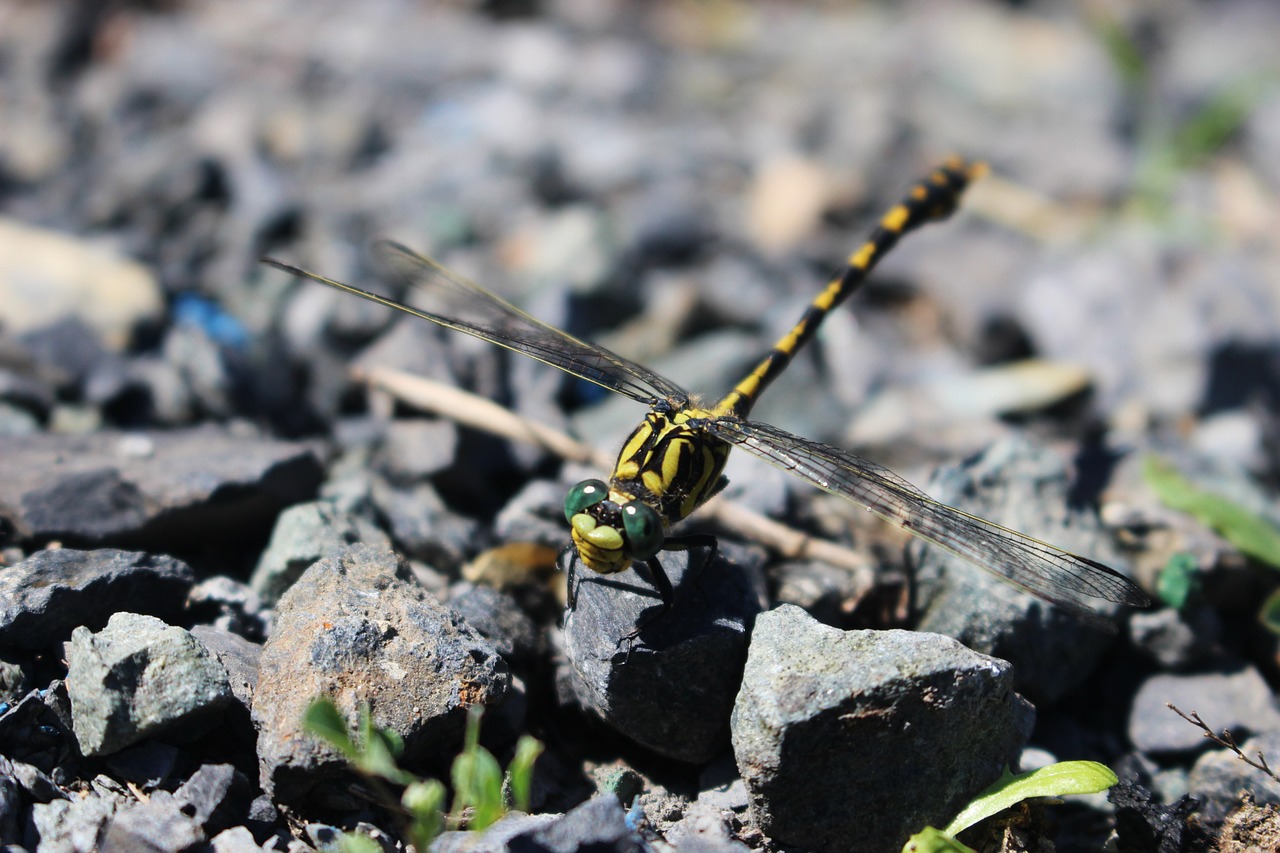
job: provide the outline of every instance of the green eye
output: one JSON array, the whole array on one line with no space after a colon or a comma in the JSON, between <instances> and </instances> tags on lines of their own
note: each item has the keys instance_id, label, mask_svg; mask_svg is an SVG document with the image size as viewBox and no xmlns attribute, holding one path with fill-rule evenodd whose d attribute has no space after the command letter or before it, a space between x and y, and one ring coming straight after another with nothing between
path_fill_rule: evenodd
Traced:
<instances>
[{"instance_id":1,"label":"green eye","mask_svg":"<svg viewBox=\"0 0 1280 853\"><path fill-rule=\"evenodd\" d=\"M638 501L627 504L622 509L623 528L628 541L630 556L636 559L644 560L655 555L661 548L665 538L664 531L658 515L651 507Z\"/></svg>"},{"instance_id":2,"label":"green eye","mask_svg":"<svg viewBox=\"0 0 1280 853\"><path fill-rule=\"evenodd\" d=\"M571 521L574 516L595 505L605 500L608 495L608 485L602 481L593 479L580 482L572 488L565 498L564 508L566 519Z\"/></svg>"}]
</instances>

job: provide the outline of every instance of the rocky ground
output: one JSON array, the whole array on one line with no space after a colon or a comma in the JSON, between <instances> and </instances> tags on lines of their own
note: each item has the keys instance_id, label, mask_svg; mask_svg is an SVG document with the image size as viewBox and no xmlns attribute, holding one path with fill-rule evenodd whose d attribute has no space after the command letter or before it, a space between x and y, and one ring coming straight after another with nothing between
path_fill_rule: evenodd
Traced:
<instances>
[{"instance_id":1,"label":"rocky ground","mask_svg":"<svg viewBox=\"0 0 1280 853\"><path fill-rule=\"evenodd\" d=\"M446 779L469 706L486 706L483 740L505 764L520 733L542 740L530 817L513 817L480 839L446 835L437 849L895 850L918 828L943 825L1008 763L1028 770L1057 760L1098 759L1124 780L1113 792L1040 807L964 837L975 848L1054 840L1060 849L1273 849L1280 783L1165 705L1230 731L1247 759L1280 757L1275 591L1280 460L1280 6L1262 1L803 4L624 0L91 2L0 2L0 844L46 850L333 850L337 831L358 829L396 850L396 826L335 754L299 729L308 701L327 694L353 719L362 703L404 740L406 767ZM532 361L261 265L263 255L377 289L375 239L393 238L492 288L547 322L608 346L706 396L724 392L790 325L889 205L952 152L991 165L953 218L908 237L766 395L752 417L876 459L951 504L1117 567L1153 596L1154 607L1081 620L921 547L856 506L736 452L723 498L686 525L720 546L661 555L678 601L660 620L645 572L585 579L565 616L563 494L617 448L644 408ZM786 547L788 530L811 537L804 556ZM525 439L543 427L585 442Z\"/></svg>"}]
</instances>

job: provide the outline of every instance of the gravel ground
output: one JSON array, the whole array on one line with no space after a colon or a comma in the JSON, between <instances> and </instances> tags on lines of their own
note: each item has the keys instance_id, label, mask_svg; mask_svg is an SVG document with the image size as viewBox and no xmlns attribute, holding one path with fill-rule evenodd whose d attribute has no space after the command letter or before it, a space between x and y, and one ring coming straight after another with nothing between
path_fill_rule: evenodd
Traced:
<instances>
[{"instance_id":1,"label":"gravel ground","mask_svg":"<svg viewBox=\"0 0 1280 853\"><path fill-rule=\"evenodd\" d=\"M0 844L47 850L332 850L336 831L358 829L391 850L406 844L335 752L299 731L302 708L326 694L353 720L362 703L404 740L407 766L446 779L470 706L485 706L484 740L505 766L521 733L543 740L531 811L491 829L483 849L894 850L924 824L943 825L1006 766L1092 758L1113 767L1125 785L964 836L985 850L1055 838L1059 849L1099 848L1118 827L1120 850L1276 849L1280 784L1165 707L1169 702L1255 752L1280 760L1276 633L1266 627L1280 554L1280 59L1280 7L1270 1L775 3L610 0L94 2L0 2ZM644 408L545 366L264 266L263 255L405 299L402 283L379 279L375 240L390 237L489 287L544 321L609 347L715 400L790 327L887 208L950 153L990 165L949 220L908 236L752 410L752 418L873 458L956 506L1107 563L1143 586L1157 604L1081 620L922 548L852 504L735 452L723 503L777 520L820 543L801 555L780 546L760 518L705 508L677 532L715 536L720 546L662 553L677 603L657 620L651 575L587 576L566 616L563 494L618 448ZM586 443L521 442L542 426ZM435 849L461 849L471 840L451 833Z\"/></svg>"}]
</instances>

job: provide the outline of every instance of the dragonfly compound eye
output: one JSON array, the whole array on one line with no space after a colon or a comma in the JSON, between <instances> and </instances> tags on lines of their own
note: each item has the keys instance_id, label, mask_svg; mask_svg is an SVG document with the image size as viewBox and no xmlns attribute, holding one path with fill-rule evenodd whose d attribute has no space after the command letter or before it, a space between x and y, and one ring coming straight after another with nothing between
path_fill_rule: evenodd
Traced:
<instances>
[{"instance_id":1,"label":"dragonfly compound eye","mask_svg":"<svg viewBox=\"0 0 1280 853\"><path fill-rule=\"evenodd\" d=\"M630 556L636 559L645 560L657 554L664 542L665 536L661 521L657 513L646 504L637 501L625 505L622 509L623 528L627 538Z\"/></svg>"},{"instance_id":2,"label":"dragonfly compound eye","mask_svg":"<svg viewBox=\"0 0 1280 853\"><path fill-rule=\"evenodd\" d=\"M566 496L564 504L565 518L571 522L574 516L605 500L608 495L608 485L602 481L597 479L582 481L574 486Z\"/></svg>"}]
</instances>

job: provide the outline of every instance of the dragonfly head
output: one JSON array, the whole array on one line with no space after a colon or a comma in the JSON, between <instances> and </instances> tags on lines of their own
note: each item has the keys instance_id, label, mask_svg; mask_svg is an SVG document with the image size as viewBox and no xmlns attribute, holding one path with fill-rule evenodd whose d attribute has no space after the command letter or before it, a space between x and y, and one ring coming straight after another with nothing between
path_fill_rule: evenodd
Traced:
<instances>
[{"instance_id":1,"label":"dragonfly head","mask_svg":"<svg viewBox=\"0 0 1280 853\"><path fill-rule=\"evenodd\" d=\"M573 487L565 498L565 515L571 526L571 536L583 563L591 570L603 574L612 574L628 568L633 560L650 558L660 550L665 539L665 529L659 514L647 504L618 493L611 493L607 484L600 480L586 480Z\"/></svg>"}]
</instances>

